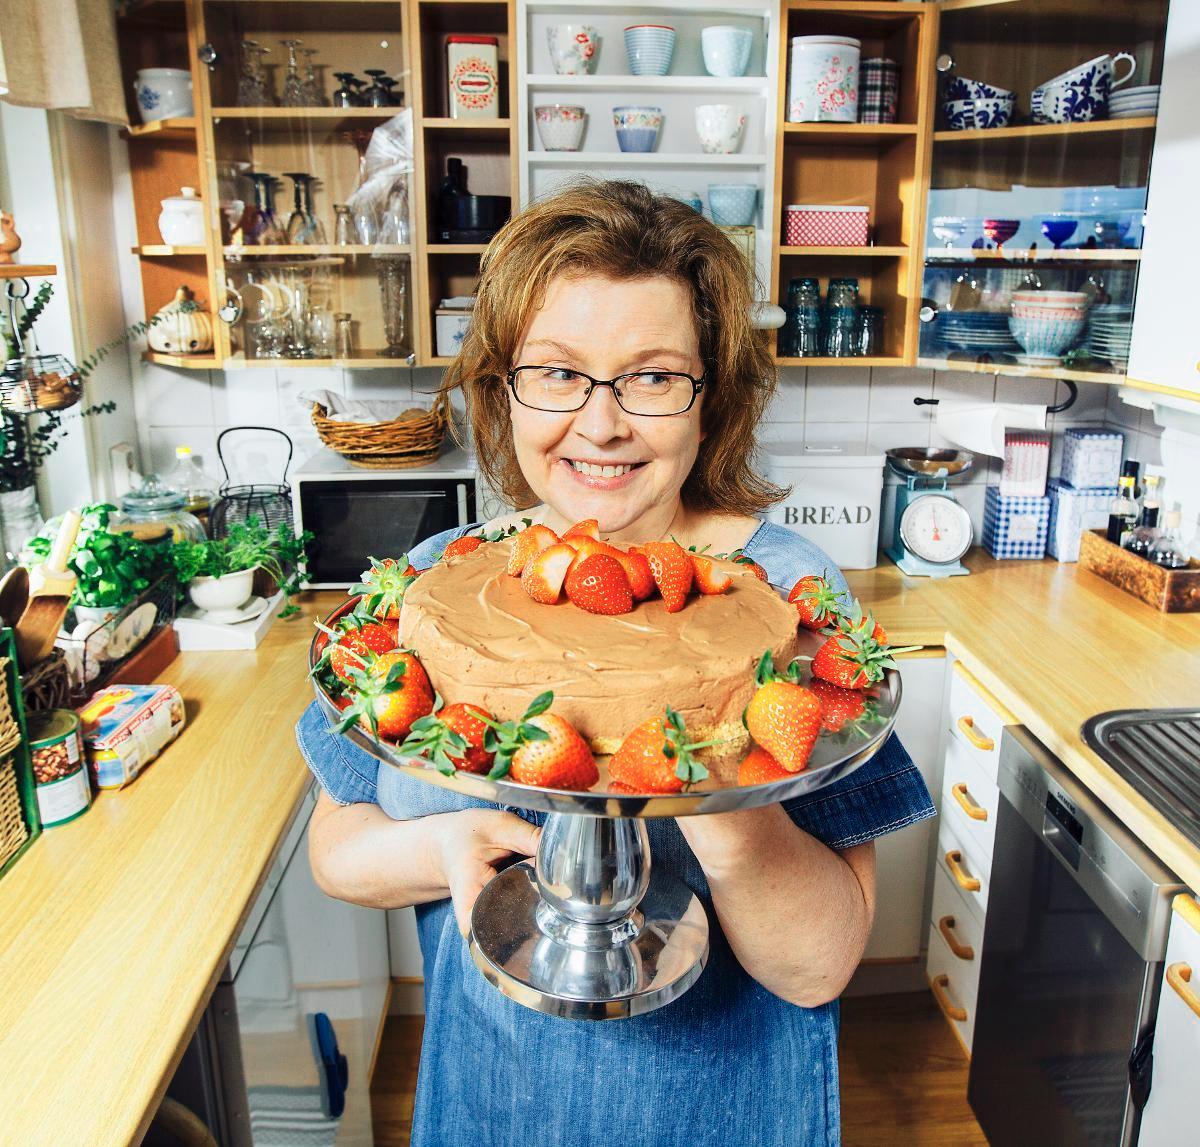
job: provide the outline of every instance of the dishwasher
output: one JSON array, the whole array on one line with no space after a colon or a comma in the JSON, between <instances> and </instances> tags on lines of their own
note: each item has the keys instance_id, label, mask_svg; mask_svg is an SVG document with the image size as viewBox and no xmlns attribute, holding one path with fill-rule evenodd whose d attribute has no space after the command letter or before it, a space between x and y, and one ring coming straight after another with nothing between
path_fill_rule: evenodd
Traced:
<instances>
[{"instance_id":1,"label":"dishwasher","mask_svg":"<svg viewBox=\"0 0 1200 1147\"><path fill-rule=\"evenodd\" d=\"M1004 730L999 769L1000 796L968 1089L969 1102L991 1147L1044 1144L1060 1147L1114 1147L1136 1143L1141 1111L1151 1088L1153 1028L1173 894L1184 887L1026 730L1012 725Z\"/></svg>"}]
</instances>

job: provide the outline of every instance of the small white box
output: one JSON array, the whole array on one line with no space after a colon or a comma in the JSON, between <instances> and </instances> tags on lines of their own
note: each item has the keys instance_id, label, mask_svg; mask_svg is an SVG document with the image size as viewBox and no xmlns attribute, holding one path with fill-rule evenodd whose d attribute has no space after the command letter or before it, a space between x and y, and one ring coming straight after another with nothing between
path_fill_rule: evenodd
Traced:
<instances>
[{"instance_id":1,"label":"small white box","mask_svg":"<svg viewBox=\"0 0 1200 1147\"><path fill-rule=\"evenodd\" d=\"M1000 494L1005 497L1041 497L1045 495L1050 455L1050 433L1044 431L1019 429L1005 431L1003 468L999 489Z\"/></svg>"},{"instance_id":2,"label":"small white box","mask_svg":"<svg viewBox=\"0 0 1200 1147\"><path fill-rule=\"evenodd\" d=\"M872 569L877 563L879 521L885 454L861 443L820 443L807 445L793 440L761 444L764 476L779 485L793 487L787 499L766 513L766 519L794 530L827 552L835 563L842 569Z\"/></svg>"},{"instance_id":3,"label":"small white box","mask_svg":"<svg viewBox=\"0 0 1200 1147\"><path fill-rule=\"evenodd\" d=\"M1124 446L1124 437L1122 433L1105 426L1068 427L1063 434L1063 450L1061 468L1062 481L1077 490L1115 488L1120 472Z\"/></svg>"},{"instance_id":4,"label":"small white box","mask_svg":"<svg viewBox=\"0 0 1200 1147\"><path fill-rule=\"evenodd\" d=\"M468 310L448 309L438 308L435 312L436 354L442 357L452 357L458 354L470 323L472 312Z\"/></svg>"},{"instance_id":5,"label":"small white box","mask_svg":"<svg viewBox=\"0 0 1200 1147\"><path fill-rule=\"evenodd\" d=\"M1076 489L1056 477L1049 481L1050 517L1047 553L1061 562L1078 562L1081 535L1084 530L1104 528L1107 524L1111 504L1117 493L1117 488Z\"/></svg>"}]
</instances>

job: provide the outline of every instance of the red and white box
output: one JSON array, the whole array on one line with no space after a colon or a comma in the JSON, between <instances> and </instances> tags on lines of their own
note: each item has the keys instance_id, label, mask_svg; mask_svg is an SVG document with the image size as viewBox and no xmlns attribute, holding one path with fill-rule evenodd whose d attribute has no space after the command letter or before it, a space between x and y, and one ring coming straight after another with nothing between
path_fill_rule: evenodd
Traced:
<instances>
[{"instance_id":1,"label":"red and white box","mask_svg":"<svg viewBox=\"0 0 1200 1147\"><path fill-rule=\"evenodd\" d=\"M999 489L1001 497L1016 496L1043 497L1046 491L1050 457L1051 434L1043 431L1022 429L1005 431L1003 468Z\"/></svg>"},{"instance_id":2,"label":"red and white box","mask_svg":"<svg viewBox=\"0 0 1200 1147\"><path fill-rule=\"evenodd\" d=\"M785 245L790 246L868 246L869 207L863 206L816 205L789 205L785 212Z\"/></svg>"}]
</instances>

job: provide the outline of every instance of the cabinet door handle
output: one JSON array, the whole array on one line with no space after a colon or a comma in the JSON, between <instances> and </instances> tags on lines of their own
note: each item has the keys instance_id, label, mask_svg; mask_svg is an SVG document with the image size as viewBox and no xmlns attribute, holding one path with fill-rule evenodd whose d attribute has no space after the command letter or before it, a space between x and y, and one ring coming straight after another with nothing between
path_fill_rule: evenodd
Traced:
<instances>
[{"instance_id":1,"label":"cabinet door handle","mask_svg":"<svg viewBox=\"0 0 1200 1147\"><path fill-rule=\"evenodd\" d=\"M1167 982L1197 1016L1200 1016L1200 999L1190 985L1192 974L1191 966L1183 961L1168 965L1166 972L1166 978Z\"/></svg>"},{"instance_id":2,"label":"cabinet door handle","mask_svg":"<svg viewBox=\"0 0 1200 1147\"><path fill-rule=\"evenodd\" d=\"M994 740L984 736L977 731L972 717L964 715L958 718L956 724L958 729L976 749L985 752L992 752L996 746Z\"/></svg>"},{"instance_id":3,"label":"cabinet door handle","mask_svg":"<svg viewBox=\"0 0 1200 1147\"><path fill-rule=\"evenodd\" d=\"M952 1004L946 991L949 984L949 977L945 974L940 974L931 979L931 988L938 1006L946 1017L956 1022L964 1022L968 1019L967 1011L963 1008Z\"/></svg>"},{"instance_id":4,"label":"cabinet door handle","mask_svg":"<svg viewBox=\"0 0 1200 1147\"><path fill-rule=\"evenodd\" d=\"M962 855L960 850L950 850L945 855L945 860L952 875L958 884L963 890L978 893L981 889L981 884L978 878L970 876L962 866Z\"/></svg>"},{"instance_id":5,"label":"cabinet door handle","mask_svg":"<svg viewBox=\"0 0 1200 1147\"><path fill-rule=\"evenodd\" d=\"M942 917L938 922L938 928L954 955L965 961L970 961L974 959L974 951L972 946L961 943L953 933L956 921L954 916L948 915Z\"/></svg>"},{"instance_id":6,"label":"cabinet door handle","mask_svg":"<svg viewBox=\"0 0 1200 1147\"><path fill-rule=\"evenodd\" d=\"M966 782L959 782L952 787L951 792L954 798L969 818L978 821L986 821L988 817L987 809L976 803L970 795Z\"/></svg>"}]
</instances>

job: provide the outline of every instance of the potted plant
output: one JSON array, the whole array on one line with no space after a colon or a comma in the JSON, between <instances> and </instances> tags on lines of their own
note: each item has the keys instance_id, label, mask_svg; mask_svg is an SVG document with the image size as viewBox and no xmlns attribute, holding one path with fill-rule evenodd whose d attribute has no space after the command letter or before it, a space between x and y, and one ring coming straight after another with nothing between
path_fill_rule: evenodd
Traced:
<instances>
[{"instance_id":1,"label":"potted plant","mask_svg":"<svg viewBox=\"0 0 1200 1147\"><path fill-rule=\"evenodd\" d=\"M286 617L299 612L290 599L298 590L305 570L306 546L314 537L307 531L298 537L287 523L281 523L273 530L268 529L257 517L230 524L226 537L195 542L179 541L170 548L170 560L177 582L199 609L210 612L234 611L244 606L252 598L255 571L263 570L285 594L285 605L279 616Z\"/></svg>"}]
</instances>

